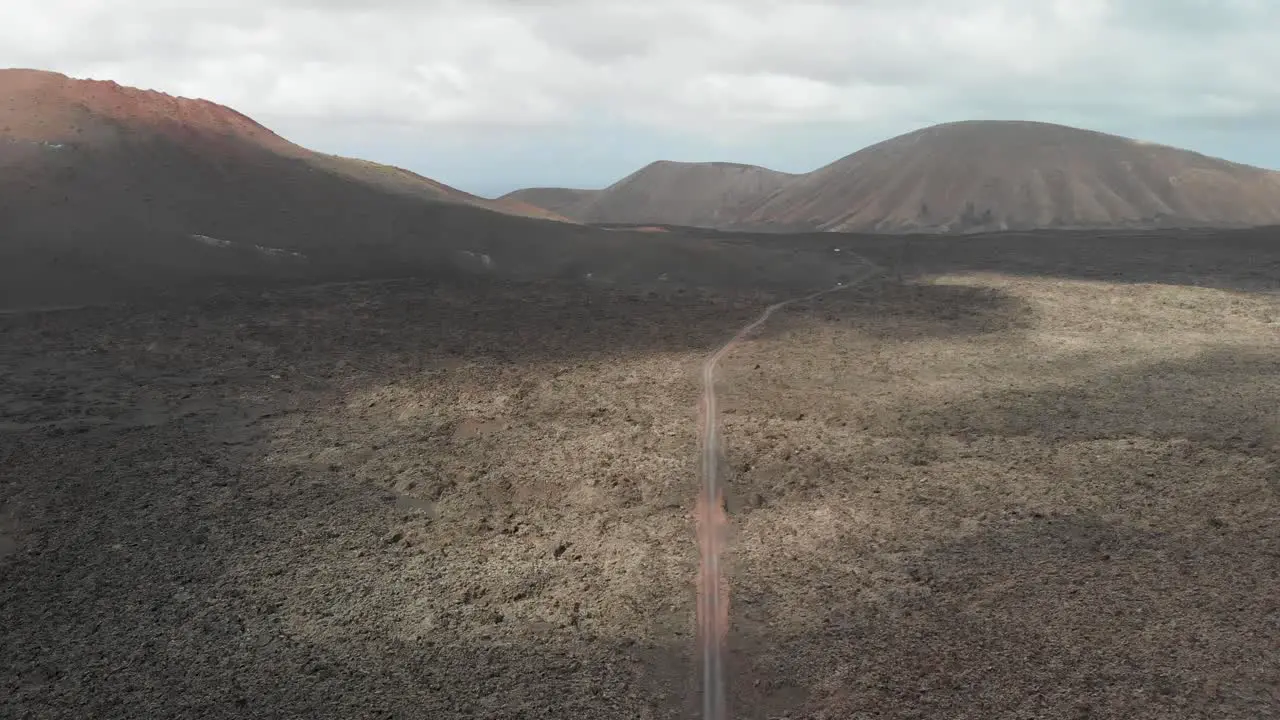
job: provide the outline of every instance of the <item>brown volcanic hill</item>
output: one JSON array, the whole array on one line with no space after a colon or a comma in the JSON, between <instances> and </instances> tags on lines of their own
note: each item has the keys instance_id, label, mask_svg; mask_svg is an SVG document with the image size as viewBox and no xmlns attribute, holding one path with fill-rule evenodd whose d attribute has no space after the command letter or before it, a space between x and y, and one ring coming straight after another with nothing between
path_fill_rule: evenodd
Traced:
<instances>
[{"instance_id":1,"label":"brown volcanic hill","mask_svg":"<svg viewBox=\"0 0 1280 720\"><path fill-rule=\"evenodd\" d=\"M555 214L516 203L487 201L399 168L312 152L285 140L244 115L217 104L33 70L0 70L0 307L55 305L147 296L211 282L332 279L407 274L414 268L440 265L494 237L556 234L509 214L553 218Z\"/></svg>"},{"instance_id":2,"label":"brown volcanic hill","mask_svg":"<svg viewBox=\"0 0 1280 720\"><path fill-rule=\"evenodd\" d=\"M1262 225L1280 222L1280 174L1187 151L1054 124L1016 121L967 121L934 126L886 140L801 177L753 209L742 219L744 224L852 231L977 230L1055 227L1194 226Z\"/></svg>"},{"instance_id":3,"label":"brown volcanic hill","mask_svg":"<svg viewBox=\"0 0 1280 720\"><path fill-rule=\"evenodd\" d=\"M805 175L787 175L745 165L656 163L599 192L533 189L512 194L581 221L597 223L690 225L729 229L907 232L916 231L958 232L1007 229L1202 226L1254 226L1280 223L1280 173L1212 158L1198 153L1055 124L1018 121L965 121L934 126L886 140Z\"/></svg>"},{"instance_id":4,"label":"brown volcanic hill","mask_svg":"<svg viewBox=\"0 0 1280 720\"><path fill-rule=\"evenodd\" d=\"M122 86L114 82L73 79L60 74L36 70L14 69L0 71L0 137L11 143L49 147L53 145L102 146L144 136L175 143L197 153L211 155L227 153L231 157L240 157L246 152L265 152L311 164L319 169L425 199L463 203L514 214L564 220L543 209L512 202L499 203L476 196L403 169L366 161L313 152L287 141L243 114L206 100L175 97L163 93Z\"/></svg>"},{"instance_id":5,"label":"brown volcanic hill","mask_svg":"<svg viewBox=\"0 0 1280 720\"><path fill-rule=\"evenodd\" d=\"M555 188L537 188L519 191L508 195L555 211L573 220L591 223L618 224L657 224L714 227L730 226L763 199L781 188L796 176L755 166L722 162L698 163L657 161L602 190L590 191Z\"/></svg>"},{"instance_id":6,"label":"brown volcanic hill","mask_svg":"<svg viewBox=\"0 0 1280 720\"><path fill-rule=\"evenodd\" d=\"M0 311L198 295L218 287L273 287L281 284L466 273L512 278L590 278L593 283L663 281L665 285L807 282L826 265L793 274L757 271L771 264L740 248L649 236L640 244L637 235L497 212L493 208L547 215L516 200L485 201L397 168L315 153L290 143L241 114L212 103L35 71L0 71Z\"/></svg>"},{"instance_id":7,"label":"brown volcanic hill","mask_svg":"<svg viewBox=\"0 0 1280 720\"><path fill-rule=\"evenodd\" d=\"M498 198L497 202L508 201L519 202L545 209L568 218L579 216L592 201L604 191L598 190L544 187L542 188L529 188L517 190Z\"/></svg>"}]
</instances>

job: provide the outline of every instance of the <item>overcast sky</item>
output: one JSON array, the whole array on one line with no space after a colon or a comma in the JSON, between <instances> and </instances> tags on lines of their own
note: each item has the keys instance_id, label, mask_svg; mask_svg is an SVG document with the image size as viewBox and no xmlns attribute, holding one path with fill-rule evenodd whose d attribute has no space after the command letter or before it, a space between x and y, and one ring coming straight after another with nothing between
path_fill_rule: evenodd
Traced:
<instances>
[{"instance_id":1,"label":"overcast sky","mask_svg":"<svg viewBox=\"0 0 1280 720\"><path fill-rule=\"evenodd\" d=\"M1060 122L1167 143L1266 167L1280 168L1280 2L1272 0L857 0L817 2L741 0L278 0L5 0L0 35L0 66L35 67L215 100L247 113L290 139L313 148L401 165L473 192L493 194L528 185L603 186L655 159L741 161L797 172L810 170L879 140L937 122L964 119L1034 119Z\"/></svg>"}]
</instances>

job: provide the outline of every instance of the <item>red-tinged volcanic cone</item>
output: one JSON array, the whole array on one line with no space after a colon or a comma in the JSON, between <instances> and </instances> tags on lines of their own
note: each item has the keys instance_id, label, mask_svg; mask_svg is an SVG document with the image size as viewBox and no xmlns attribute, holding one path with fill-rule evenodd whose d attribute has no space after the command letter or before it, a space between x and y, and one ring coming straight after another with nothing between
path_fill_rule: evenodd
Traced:
<instances>
[{"instance_id":1,"label":"red-tinged volcanic cone","mask_svg":"<svg viewBox=\"0 0 1280 720\"><path fill-rule=\"evenodd\" d=\"M240 112L207 100L176 97L160 92L127 87L111 81L83 80L36 70L0 70L0 140L10 146L4 150L9 157L33 146L71 146L83 150L107 150L127 147L129 153L168 152L182 155L166 159L171 166L195 161L221 166L243 163L292 165L339 175L383 189L426 199L467 204L509 214L563 220L554 213L509 200L501 202L486 200L400 168L310 151L283 138Z\"/></svg>"},{"instance_id":2,"label":"red-tinged volcanic cone","mask_svg":"<svg viewBox=\"0 0 1280 720\"><path fill-rule=\"evenodd\" d=\"M65 143L73 142L92 143L133 136L139 138L159 135L175 141L224 150L234 150L237 145L249 145L292 156L306 155L306 150L287 141L248 117L229 108L206 100L177 97L160 92L122 86L112 81L81 80L54 73L34 70L0 70L0 131L6 138L36 142Z\"/></svg>"},{"instance_id":3,"label":"red-tinged volcanic cone","mask_svg":"<svg viewBox=\"0 0 1280 720\"><path fill-rule=\"evenodd\" d=\"M476 250L478 243L512 242L538 232L557 233L559 228L532 227L512 216L525 214L549 218L550 214L511 202L493 203L403 169L314 152L292 143L240 113L216 103L32 70L0 70L0 307L32 307L127 300L232 283L268 283L397 276L438 268L460 250Z\"/></svg>"}]
</instances>

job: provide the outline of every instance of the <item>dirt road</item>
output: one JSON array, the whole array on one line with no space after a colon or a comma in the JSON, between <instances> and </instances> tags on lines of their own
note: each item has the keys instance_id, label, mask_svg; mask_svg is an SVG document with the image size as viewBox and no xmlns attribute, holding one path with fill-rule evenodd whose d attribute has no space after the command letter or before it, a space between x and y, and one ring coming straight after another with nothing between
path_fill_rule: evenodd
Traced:
<instances>
[{"instance_id":1,"label":"dirt road","mask_svg":"<svg viewBox=\"0 0 1280 720\"><path fill-rule=\"evenodd\" d=\"M699 651L702 663L703 720L726 720L728 716L725 686L724 650L728 627L728 587L720 567L727 521L724 511L723 493L719 478L719 459L722 454L715 377L718 364L737 344L759 328L776 312L790 305L803 302L859 284L878 272L879 268L864 258L859 258L867 268L848 283L770 305L754 320L740 329L732 338L706 359L702 367L703 394L701 404L700 438L702 479L696 514L700 551L700 565L697 614Z\"/></svg>"}]
</instances>

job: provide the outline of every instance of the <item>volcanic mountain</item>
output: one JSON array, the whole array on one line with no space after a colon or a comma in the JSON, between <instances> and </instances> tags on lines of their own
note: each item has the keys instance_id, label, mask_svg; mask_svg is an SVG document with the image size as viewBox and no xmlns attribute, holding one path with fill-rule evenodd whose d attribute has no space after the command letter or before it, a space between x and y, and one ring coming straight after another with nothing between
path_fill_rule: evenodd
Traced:
<instances>
[{"instance_id":1,"label":"volcanic mountain","mask_svg":"<svg viewBox=\"0 0 1280 720\"><path fill-rule=\"evenodd\" d=\"M560 216L513 198L487 201L402 169L313 152L288 141L234 110L209 102L31 70L0 70L0 312L58 306L195 297L220 288L270 288L284 284L430 276L586 280L595 284L661 281L663 287L733 283L754 288L776 282L809 282L813 273L722 242L686 243L677 238L640 237L557 220Z\"/></svg>"},{"instance_id":2,"label":"volcanic mountain","mask_svg":"<svg viewBox=\"0 0 1280 720\"><path fill-rule=\"evenodd\" d=\"M1280 223L1280 173L1209 157L1195 152L1055 124L1017 121L966 121L933 126L883 141L805 175L788 176L757 169L759 195L705 192L642 195L645 202L603 204L600 198L629 182L622 181L580 205L559 206L567 216L587 222L689 224L726 228L892 232L928 231L957 232L1006 229L1207 226L1248 226ZM516 192L513 197L535 199L552 191ZM702 172L716 174L718 165L705 165ZM684 172L693 177L698 171L686 166Z\"/></svg>"},{"instance_id":3,"label":"volcanic mountain","mask_svg":"<svg viewBox=\"0 0 1280 720\"><path fill-rule=\"evenodd\" d=\"M599 191L554 188L537 188L515 191L500 199L515 200L542 207L581 222L608 224L634 224L657 223L672 225L715 227L734 225L767 197L783 188L796 176L756 166L725 162L697 163L657 161Z\"/></svg>"},{"instance_id":4,"label":"volcanic mountain","mask_svg":"<svg viewBox=\"0 0 1280 720\"><path fill-rule=\"evenodd\" d=\"M0 306L63 303L126 297L218 278L240 277L318 279L377 276L406 272L406 264L436 264L485 238L536 235L545 223L516 215L556 219L557 215L513 200L488 201L402 169L314 152L293 144L240 113L218 104L36 70L0 70ZM572 237L574 226L549 222Z\"/></svg>"},{"instance_id":5,"label":"volcanic mountain","mask_svg":"<svg viewBox=\"0 0 1280 720\"><path fill-rule=\"evenodd\" d=\"M195 154L221 156L225 165L248 153L268 153L283 159L298 160L321 170L423 198L474 205L513 214L562 219L542 209L512 201L496 202L475 196L406 170L367 161L313 152L289 142L235 110L204 100L183 98L119 85L110 81L80 80L45 71L14 69L0 71L0 138L10 143L6 156L37 146L55 149L118 146L150 141L171 143Z\"/></svg>"}]
</instances>

